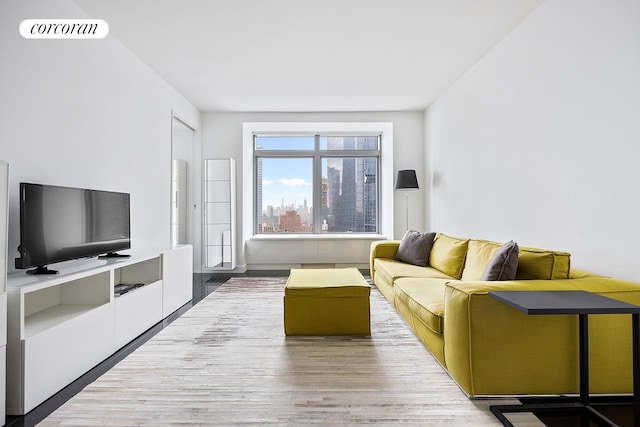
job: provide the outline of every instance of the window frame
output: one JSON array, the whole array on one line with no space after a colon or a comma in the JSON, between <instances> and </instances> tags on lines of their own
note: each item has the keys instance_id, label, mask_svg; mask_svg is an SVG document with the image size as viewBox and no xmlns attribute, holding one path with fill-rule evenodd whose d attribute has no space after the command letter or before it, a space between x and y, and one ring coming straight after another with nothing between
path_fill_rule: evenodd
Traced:
<instances>
[{"instance_id":1,"label":"window frame","mask_svg":"<svg viewBox=\"0 0 640 427\"><path fill-rule=\"evenodd\" d=\"M376 178L380 176L380 166L382 138L380 134L375 135L367 134L357 134L317 133L313 134L314 142L314 149L257 150L257 140L261 137L274 137L272 133L263 133L253 132L253 139L253 217L253 235L276 234L284 233L262 233L260 228L258 204L258 165L260 159L312 159L312 214L313 228L312 232L300 233L305 235L332 234L338 235L352 233L344 231L322 232L322 208L316 208L322 206L322 164L324 159L336 158L341 159L376 159ZM377 148L366 150L339 150L323 149L321 145L321 139L328 137L377 137ZM380 179L376 179L376 228L374 232L366 231L359 232L365 234L380 234L380 222L379 218L380 210ZM276 135L284 137L307 137L312 136L307 134L291 134L287 135Z\"/></svg>"},{"instance_id":2,"label":"window frame","mask_svg":"<svg viewBox=\"0 0 640 427\"><path fill-rule=\"evenodd\" d=\"M242 230L243 240L253 240L328 239L392 238L393 234L394 199L393 188L393 124L389 122L243 122L243 158L242 189ZM368 232L356 233L343 232L335 233L256 233L257 229L256 211L257 213L256 168L254 137L257 134L263 136L310 136L318 134L322 136L379 136L379 144L377 196L377 233ZM351 150L334 151L336 157L347 158ZM295 150L296 157L302 155L302 150ZM321 178L314 177L314 181L321 185ZM313 200L314 205L318 207L321 202ZM321 165L316 170L321 176ZM364 150L357 150L359 157ZM314 228L317 222L314 218Z\"/></svg>"}]
</instances>

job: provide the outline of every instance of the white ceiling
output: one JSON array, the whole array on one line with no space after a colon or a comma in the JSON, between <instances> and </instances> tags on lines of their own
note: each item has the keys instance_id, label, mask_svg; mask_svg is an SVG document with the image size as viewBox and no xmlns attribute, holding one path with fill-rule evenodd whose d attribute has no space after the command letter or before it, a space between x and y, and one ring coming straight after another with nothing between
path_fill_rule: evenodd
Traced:
<instances>
[{"instance_id":1,"label":"white ceiling","mask_svg":"<svg viewBox=\"0 0 640 427\"><path fill-rule=\"evenodd\" d=\"M394 111L423 110L458 78L489 51L538 6L543 0L181 0L75 0L91 17L107 20L111 33L202 111L307 111Z\"/></svg>"}]
</instances>

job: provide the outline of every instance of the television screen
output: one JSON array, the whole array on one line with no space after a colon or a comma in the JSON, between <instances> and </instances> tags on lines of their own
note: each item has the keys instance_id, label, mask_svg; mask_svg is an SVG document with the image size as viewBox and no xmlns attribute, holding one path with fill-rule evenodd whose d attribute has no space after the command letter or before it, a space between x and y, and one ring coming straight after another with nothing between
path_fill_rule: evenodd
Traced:
<instances>
[{"instance_id":1,"label":"television screen","mask_svg":"<svg viewBox=\"0 0 640 427\"><path fill-rule=\"evenodd\" d=\"M97 256L103 254L113 254L118 250L130 249L130 194L124 193L36 184L20 183L20 244L19 248L20 258L16 258L16 268L39 267L35 272L45 272L48 264L74 259Z\"/></svg>"}]
</instances>

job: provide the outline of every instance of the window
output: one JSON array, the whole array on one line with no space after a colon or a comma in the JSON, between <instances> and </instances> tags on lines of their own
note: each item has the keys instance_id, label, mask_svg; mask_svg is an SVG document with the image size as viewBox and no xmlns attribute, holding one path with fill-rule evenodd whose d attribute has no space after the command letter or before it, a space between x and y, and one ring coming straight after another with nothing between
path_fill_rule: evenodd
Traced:
<instances>
[{"instance_id":1,"label":"window","mask_svg":"<svg viewBox=\"0 0 640 427\"><path fill-rule=\"evenodd\" d=\"M305 233L379 233L379 184L381 135L341 135L337 134L293 135L277 136L257 133L253 135L254 169L254 234Z\"/></svg>"},{"instance_id":2,"label":"window","mask_svg":"<svg viewBox=\"0 0 640 427\"><path fill-rule=\"evenodd\" d=\"M299 232L313 232L313 218L312 214L313 192L313 158L257 157L256 178L256 212L257 226L256 233Z\"/></svg>"},{"instance_id":3,"label":"window","mask_svg":"<svg viewBox=\"0 0 640 427\"><path fill-rule=\"evenodd\" d=\"M242 185L242 240L337 239L361 239L390 238L394 234L393 215L394 210L393 171L393 124L389 122L243 122L243 154L241 179ZM295 208L279 212L283 205ZM280 215L284 215L284 227L280 227ZM305 200L308 213L305 224ZM247 246L249 252L257 247Z\"/></svg>"}]
</instances>

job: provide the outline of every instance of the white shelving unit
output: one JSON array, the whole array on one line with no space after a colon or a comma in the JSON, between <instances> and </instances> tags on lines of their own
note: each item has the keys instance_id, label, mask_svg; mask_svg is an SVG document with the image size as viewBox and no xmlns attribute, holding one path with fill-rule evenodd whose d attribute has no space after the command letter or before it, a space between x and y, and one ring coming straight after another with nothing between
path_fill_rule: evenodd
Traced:
<instances>
[{"instance_id":1,"label":"white shelving unit","mask_svg":"<svg viewBox=\"0 0 640 427\"><path fill-rule=\"evenodd\" d=\"M205 176L204 189L204 235L205 267L209 269L224 270L233 270L236 266L236 230L236 194L235 159L209 159L204 161Z\"/></svg>"},{"instance_id":2,"label":"white shelving unit","mask_svg":"<svg viewBox=\"0 0 640 427\"><path fill-rule=\"evenodd\" d=\"M7 333L7 297L6 292L7 270L7 237L8 215L8 176L9 170L8 165L5 161L0 161L0 425L4 425L5 421L6 383L6 355Z\"/></svg>"},{"instance_id":3,"label":"white shelving unit","mask_svg":"<svg viewBox=\"0 0 640 427\"><path fill-rule=\"evenodd\" d=\"M105 359L192 298L192 279L191 246L184 245L160 253L123 259L73 261L55 265L61 273L53 277L33 276L21 272L9 275L7 290L9 305L8 318L7 371L7 412L11 415L25 414ZM119 296L114 296L114 286L121 283L144 285ZM172 295L171 312L165 310L164 295Z\"/></svg>"}]
</instances>

